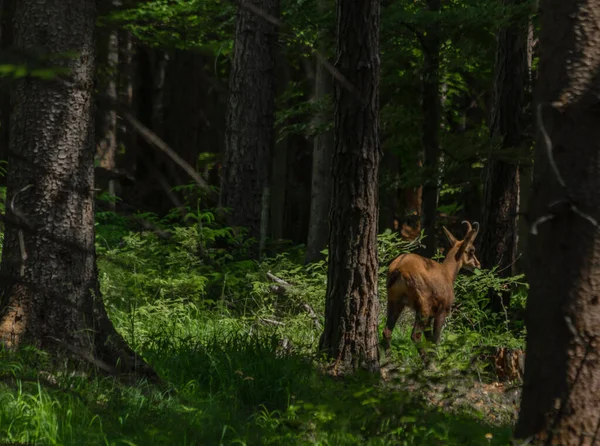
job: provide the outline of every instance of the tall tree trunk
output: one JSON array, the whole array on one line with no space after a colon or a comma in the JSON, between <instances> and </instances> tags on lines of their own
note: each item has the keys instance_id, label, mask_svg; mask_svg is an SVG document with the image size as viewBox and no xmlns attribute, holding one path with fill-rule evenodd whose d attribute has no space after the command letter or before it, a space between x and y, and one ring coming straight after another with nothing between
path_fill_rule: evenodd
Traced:
<instances>
[{"instance_id":1,"label":"tall tree trunk","mask_svg":"<svg viewBox=\"0 0 600 446\"><path fill-rule=\"evenodd\" d=\"M398 155L390 150L383 150L380 172L379 187L379 213L378 234L388 229L396 231L399 229L405 213L404 204L401 199L402 193L398 186L401 165Z\"/></svg>"},{"instance_id":2,"label":"tall tree trunk","mask_svg":"<svg viewBox=\"0 0 600 446\"><path fill-rule=\"evenodd\" d=\"M381 152L379 136L379 93L380 71L379 36L380 5L378 0L337 0L338 24L338 44L336 68L353 88L339 82L335 82L335 147L333 159L333 188L330 221L328 281L326 299L325 325L319 348L334 360L333 373L350 372L360 367L376 371L379 367L379 355L377 325L379 310L377 287L378 264L377 249L378 205L378 175Z\"/></svg>"},{"instance_id":3,"label":"tall tree trunk","mask_svg":"<svg viewBox=\"0 0 600 446\"><path fill-rule=\"evenodd\" d=\"M136 50L131 32L127 30L120 29L118 32L118 41L119 47L117 76L118 74L118 82L117 93L119 102L131 110L135 110L134 98L135 84L135 56ZM135 131L131 129L121 119L121 124L118 128L117 137L118 142L124 146L124 154L117 158L117 164L127 171L131 176L135 176L137 160L137 136Z\"/></svg>"},{"instance_id":4,"label":"tall tree trunk","mask_svg":"<svg viewBox=\"0 0 600 446\"><path fill-rule=\"evenodd\" d=\"M519 213L526 214L529 207L529 202L531 187L533 179L533 161L526 163L520 163L519 168L520 198L519 196ZM528 263L528 254L529 250L527 245L528 239L529 225L527 219L523 218L518 218L518 231L517 250L519 254L515 264L515 273L520 274L524 272ZM533 103L534 78L535 79L533 64L535 29L533 21L530 18L527 29L527 75L526 102Z\"/></svg>"},{"instance_id":5,"label":"tall tree trunk","mask_svg":"<svg viewBox=\"0 0 600 446\"><path fill-rule=\"evenodd\" d=\"M133 370L138 359L114 329L105 311L99 291L95 254L94 207L94 122L93 118L94 32L96 9L94 0L19 0L15 13L15 45L23 50L42 49L51 54L77 53L79 57L59 62L71 70L68 78L58 81L46 81L35 79L21 79L14 90L7 192L8 201L7 217L11 223L7 224L0 268L0 336L6 346L14 348L27 343L43 348L68 349L86 357L94 357L123 370Z\"/></svg>"},{"instance_id":6,"label":"tall tree trunk","mask_svg":"<svg viewBox=\"0 0 600 446\"><path fill-rule=\"evenodd\" d=\"M274 144L275 78L277 31L276 26L264 17L254 12L246 6L258 8L264 13L275 17L279 16L279 0L241 0L237 15L234 47L229 88L229 105L227 115L225 152L222 174L221 192L223 206L231 209L229 225L247 227L250 236L260 240L261 233L261 221L264 214L263 208L264 196L269 186L272 152Z\"/></svg>"},{"instance_id":7,"label":"tall tree trunk","mask_svg":"<svg viewBox=\"0 0 600 446\"><path fill-rule=\"evenodd\" d=\"M512 161L491 149L486 169L484 198L485 196L480 252L482 265L487 268L499 265L499 275L506 277L513 274L517 253L517 244L518 236L517 217L519 198L519 170L516 160ZM524 100L524 93L527 83L527 29L522 23L516 22L499 31L495 68L494 94L491 121L491 138L501 140L501 149L518 149L522 141L522 127ZM510 305L511 290L506 290L500 297L496 292L490 291L491 308L498 313ZM523 4L526 0L503 0L503 4L508 7Z\"/></svg>"},{"instance_id":8,"label":"tall tree trunk","mask_svg":"<svg viewBox=\"0 0 600 446\"><path fill-rule=\"evenodd\" d=\"M8 155L11 104L10 103L10 87L9 83L13 80L9 77L4 79L0 78L0 108L0 160L6 160ZM13 44L13 21L14 11L17 0L0 0L0 51L5 51L10 49ZM4 185L4 178L0 178L0 183Z\"/></svg>"},{"instance_id":9,"label":"tall tree trunk","mask_svg":"<svg viewBox=\"0 0 600 446\"><path fill-rule=\"evenodd\" d=\"M530 215L534 224L529 242L530 252L529 271L530 291L526 312L527 334L527 351L522 401L515 436L520 439L533 437L535 444L562 445L597 445L600 426L600 345L598 338L600 319L600 205L600 111L597 104L600 93L600 29L597 22L600 12L600 0L544 0L541 4L541 21L539 79L536 88L538 118L543 124L536 150L534 181L530 206ZM558 174L553 169L549 152L553 155Z\"/></svg>"},{"instance_id":10,"label":"tall tree trunk","mask_svg":"<svg viewBox=\"0 0 600 446\"><path fill-rule=\"evenodd\" d=\"M422 91L423 134L422 139L425 171L428 177L425 181L422 192L422 227L427 237L423 254L428 257L432 257L435 253L437 247L435 226L439 192L439 168L440 146L441 109L440 86L440 39L435 28L438 25L432 25L422 37L424 61L423 68ZM440 0L427 0L427 7L429 11L436 12L440 10Z\"/></svg>"},{"instance_id":11,"label":"tall tree trunk","mask_svg":"<svg viewBox=\"0 0 600 446\"><path fill-rule=\"evenodd\" d=\"M312 168L312 156L313 146L310 141L303 136L299 135L289 135L288 143L287 178L284 223L284 238L291 240L295 243L302 243L306 241L310 219L310 187L311 189L310 176L305 173L310 172Z\"/></svg>"},{"instance_id":12,"label":"tall tree trunk","mask_svg":"<svg viewBox=\"0 0 600 446\"><path fill-rule=\"evenodd\" d=\"M275 242L283 238L285 208L286 200L286 188L288 171L287 167L289 146L288 141L288 136L285 136L276 143L273 155L271 178L271 188L270 219L271 237ZM290 74L290 68L289 63L284 54L280 53L278 56L278 64L277 89L280 96L284 94L289 84Z\"/></svg>"},{"instance_id":13,"label":"tall tree trunk","mask_svg":"<svg viewBox=\"0 0 600 446\"><path fill-rule=\"evenodd\" d=\"M118 100L117 85L117 72L119 61L119 52L118 33L116 29L111 27L101 27L97 33L97 60L99 69L97 72L98 88L113 104ZM108 171L113 170L116 166L117 138L117 113L112 104L104 107L98 107L96 113L96 155L99 167ZM108 14L116 6L114 1L105 1L100 4L99 14ZM110 196L115 197L115 179L111 178L104 184L99 184L100 188L107 189ZM108 205L110 209L115 210L115 202L111 201Z\"/></svg>"},{"instance_id":14,"label":"tall tree trunk","mask_svg":"<svg viewBox=\"0 0 600 446\"><path fill-rule=\"evenodd\" d=\"M331 203L332 179L331 175L332 159L334 147L333 129L326 130L322 129L331 121L328 113L329 107L322 107L315 117L313 124L319 133L314 137L311 194L311 200L310 219L306 249L306 263L314 262L323 258L321 251L326 248L329 231L329 214ZM324 102L331 96L333 88L333 80L331 74L321 62L317 61L315 84L314 100L324 106ZM324 29L320 33L319 40L321 44L320 49L322 53L326 50L328 30ZM329 2L321 0L319 5L321 13L325 13Z\"/></svg>"}]
</instances>

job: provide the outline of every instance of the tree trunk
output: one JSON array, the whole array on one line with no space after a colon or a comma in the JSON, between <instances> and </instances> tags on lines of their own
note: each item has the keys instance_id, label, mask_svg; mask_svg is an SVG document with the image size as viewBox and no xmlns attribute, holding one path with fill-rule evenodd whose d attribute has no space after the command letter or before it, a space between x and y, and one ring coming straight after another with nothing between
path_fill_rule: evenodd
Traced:
<instances>
[{"instance_id":1,"label":"tree trunk","mask_svg":"<svg viewBox=\"0 0 600 446\"><path fill-rule=\"evenodd\" d=\"M118 33L119 54L118 55L118 91L117 91L119 102L133 111L135 110L134 97L135 84L135 47L132 36L130 31L120 29ZM127 171L131 176L135 177L137 160L137 136L135 131L131 129L121 120L121 124L118 128L117 139L124 147L124 152L122 156L117 158L117 164Z\"/></svg>"},{"instance_id":2,"label":"tree trunk","mask_svg":"<svg viewBox=\"0 0 600 446\"><path fill-rule=\"evenodd\" d=\"M334 144L333 129L325 130L321 128L331 122L327 112L328 108L321 108L315 117L313 124L319 133L314 137L312 173L310 219L306 250L306 264L323 259L321 251L326 248L329 231L329 213L331 205L331 199L332 181L331 172ZM333 86L332 76L322 63L317 60L314 100L324 106L323 102L332 94ZM320 48L321 52L325 50L327 30L321 30L319 39L322 44ZM321 12L328 6L323 0L319 3Z\"/></svg>"},{"instance_id":3,"label":"tree trunk","mask_svg":"<svg viewBox=\"0 0 600 446\"><path fill-rule=\"evenodd\" d=\"M118 33L116 29L108 27L100 27L97 33L97 59L99 70L97 70L97 82L99 90L111 101L116 103L118 99L117 88L117 72L119 61L119 52ZM107 106L97 108L96 113L97 118L96 131L96 155L99 166L104 169L110 171L116 167L117 139L117 112L111 104ZM107 189L110 196L115 197L115 179L110 178L105 184L97 185L103 189ZM106 1L101 3L100 14L108 14L113 8L115 2ZM109 208L114 211L116 202L110 201Z\"/></svg>"},{"instance_id":4,"label":"tree trunk","mask_svg":"<svg viewBox=\"0 0 600 446\"><path fill-rule=\"evenodd\" d=\"M338 48L336 68L352 87L338 81L335 85L335 146L333 160L333 188L330 218L328 281L326 299L325 328L320 340L320 348L334 361L333 372L342 374L363 367L373 371L379 369L379 355L377 327L379 308L377 289L378 263L377 250L378 202L378 175L381 152L379 137L379 86L380 66L379 43L379 22L380 8L378 0L338 0Z\"/></svg>"},{"instance_id":5,"label":"tree trunk","mask_svg":"<svg viewBox=\"0 0 600 446\"><path fill-rule=\"evenodd\" d=\"M229 103L227 115L225 153L222 171L221 198L223 206L231 209L228 225L246 227L251 237L260 239L263 198L270 179L272 152L274 144L275 78L277 31L276 26L263 17L258 15L245 6L254 7L271 16L279 17L279 0L241 0L236 19L236 28L229 89Z\"/></svg>"},{"instance_id":6,"label":"tree trunk","mask_svg":"<svg viewBox=\"0 0 600 446\"><path fill-rule=\"evenodd\" d=\"M402 193L398 186L401 166L399 156L391 150L383 150L380 172L380 178L378 182L379 188L379 213L378 234L388 229L398 232L405 213L405 209L404 204L401 199Z\"/></svg>"},{"instance_id":7,"label":"tree trunk","mask_svg":"<svg viewBox=\"0 0 600 446\"><path fill-rule=\"evenodd\" d=\"M310 187L311 189L310 176L305 174L311 171L312 167L312 159L313 145L302 135L288 135L288 144L287 177L284 222L284 238L292 241L295 243L302 243L307 240L308 228L310 220Z\"/></svg>"},{"instance_id":8,"label":"tree trunk","mask_svg":"<svg viewBox=\"0 0 600 446\"><path fill-rule=\"evenodd\" d=\"M271 178L271 188L270 219L271 237L275 242L283 239L284 227L284 221L286 198L286 190L288 171L287 167L289 146L288 141L288 136L284 136L281 140L276 143L273 155ZM284 54L280 53L278 56L278 65L277 88L279 96L283 95L288 88L290 77L290 68L289 63ZM289 103L282 106L285 107L289 106Z\"/></svg>"},{"instance_id":9,"label":"tree trunk","mask_svg":"<svg viewBox=\"0 0 600 446\"><path fill-rule=\"evenodd\" d=\"M13 80L9 77L2 79L0 78L0 113L0 160L6 160L8 155L10 120L11 105L10 102L10 87L9 83ZM5 51L10 49L13 44L13 19L16 0L0 0L0 51ZM4 184L4 178L0 176L0 184Z\"/></svg>"},{"instance_id":10,"label":"tree trunk","mask_svg":"<svg viewBox=\"0 0 600 446\"><path fill-rule=\"evenodd\" d=\"M527 334L527 352L521 408L515 434L518 439L533 437L535 444L563 445L598 445L600 421L600 344L598 340L600 321L600 214L600 111L597 104L600 93L600 29L597 23L600 12L600 0L544 0L541 5L541 19L539 78L536 88L538 120L544 122L536 149L535 169L530 214L538 235L532 234L529 241L530 253L529 272L530 292L526 312ZM554 171L548 152L553 153L558 175Z\"/></svg>"},{"instance_id":11,"label":"tree trunk","mask_svg":"<svg viewBox=\"0 0 600 446\"><path fill-rule=\"evenodd\" d=\"M133 370L138 359L114 329L105 311L99 291L95 255L94 208L94 124L93 120L94 30L96 11L94 0L19 0L15 14L15 45L25 50L40 48L51 54L76 53L80 56L60 63L71 69L70 76L61 80L20 79L14 91L7 193L8 200L7 221L0 271L2 279L0 283L0 334L5 345L12 348L25 344L33 344L41 348L64 348L87 358L97 358L108 364L108 369Z\"/></svg>"},{"instance_id":12,"label":"tree trunk","mask_svg":"<svg viewBox=\"0 0 600 446\"><path fill-rule=\"evenodd\" d=\"M518 229L517 220L519 197L519 169L516 161L503 158L500 153L490 152L485 175L484 210L481 239L480 260L485 269L498 265L501 278L513 275L517 252ZM524 101L524 93L527 83L527 29L523 25L516 23L502 29L499 33L495 67L494 95L491 122L491 137L501 141L501 149L518 149L522 141L522 124ZM500 296L492 290L490 297L492 311L499 312L510 305L511 290L507 290ZM525 0L503 0L506 7L521 5Z\"/></svg>"},{"instance_id":13,"label":"tree trunk","mask_svg":"<svg viewBox=\"0 0 600 446\"><path fill-rule=\"evenodd\" d=\"M519 166L519 181L520 185L519 212L522 214L527 214L529 207L529 202L531 187L533 179L533 160L528 163L521 163ZM515 264L515 273L518 274L524 273L528 262L528 254L529 250L527 245L528 241L529 223L526 218L518 218L518 232L517 249L519 256ZM535 27L531 18L528 23L527 36L527 87L525 91L526 95L526 102L533 103L532 99L533 95L535 77L533 67L534 45L534 35Z\"/></svg>"},{"instance_id":14,"label":"tree trunk","mask_svg":"<svg viewBox=\"0 0 600 446\"><path fill-rule=\"evenodd\" d=\"M437 248L435 225L439 193L439 168L440 146L441 107L440 88L440 39L433 24L422 37L424 61L423 69L422 92L423 133L422 138L425 171L427 175L422 191L422 227L427 237L424 242L425 246L423 254L428 257L432 257L435 253ZM428 11L435 12L440 10L440 0L427 0Z\"/></svg>"}]
</instances>

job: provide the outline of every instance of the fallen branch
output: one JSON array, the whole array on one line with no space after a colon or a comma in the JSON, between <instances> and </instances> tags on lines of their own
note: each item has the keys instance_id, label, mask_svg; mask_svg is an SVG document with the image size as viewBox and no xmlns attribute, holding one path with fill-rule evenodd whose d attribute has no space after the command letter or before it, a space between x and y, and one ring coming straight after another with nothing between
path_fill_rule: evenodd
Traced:
<instances>
[{"instance_id":1,"label":"fallen branch","mask_svg":"<svg viewBox=\"0 0 600 446\"><path fill-rule=\"evenodd\" d=\"M271 291L280 294L286 294L288 290L294 286L282 279L274 275L269 271L266 274L268 279L277 284L271 287ZM320 330L322 329L322 325L318 316L314 310L310 305L306 303L302 303L302 306L308 314L313 321L316 327Z\"/></svg>"},{"instance_id":2,"label":"fallen branch","mask_svg":"<svg viewBox=\"0 0 600 446\"><path fill-rule=\"evenodd\" d=\"M292 285L282 279L279 278L274 275L269 271L266 274L267 276L270 280L283 286L290 287L292 287Z\"/></svg>"},{"instance_id":3,"label":"fallen branch","mask_svg":"<svg viewBox=\"0 0 600 446\"><path fill-rule=\"evenodd\" d=\"M307 312L309 316L313 321L316 327L320 330L322 329L322 325L320 322L319 318L312 307L308 304L307 303L303 303L302 305L303 307Z\"/></svg>"},{"instance_id":4,"label":"fallen branch","mask_svg":"<svg viewBox=\"0 0 600 446\"><path fill-rule=\"evenodd\" d=\"M282 279L278 278L269 271L266 274L268 279L277 284L278 285L274 285L269 289L274 293L282 295L286 294L288 290L293 286Z\"/></svg>"},{"instance_id":5,"label":"fallen branch","mask_svg":"<svg viewBox=\"0 0 600 446\"><path fill-rule=\"evenodd\" d=\"M265 323L281 326L285 326L285 323L271 319L264 318L260 317L259 320Z\"/></svg>"}]
</instances>

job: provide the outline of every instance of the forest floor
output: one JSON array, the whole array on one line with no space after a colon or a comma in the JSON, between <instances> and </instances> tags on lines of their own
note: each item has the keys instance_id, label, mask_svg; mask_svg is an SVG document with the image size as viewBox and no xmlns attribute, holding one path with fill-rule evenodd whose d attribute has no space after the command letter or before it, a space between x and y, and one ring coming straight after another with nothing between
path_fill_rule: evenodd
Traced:
<instances>
[{"instance_id":1,"label":"forest floor","mask_svg":"<svg viewBox=\"0 0 600 446\"><path fill-rule=\"evenodd\" d=\"M425 386L420 380L402 379L396 380L392 379L395 387L404 389L410 392L421 392L429 405L454 413L469 410L479 413L482 418L492 423L501 425L516 423L519 407L521 388L521 382L483 382L475 379L453 378L446 376L438 382L432 382Z\"/></svg>"},{"instance_id":2,"label":"forest floor","mask_svg":"<svg viewBox=\"0 0 600 446\"><path fill-rule=\"evenodd\" d=\"M445 327L441 343L436 349L433 369L424 370L410 336L412 314L403 315L392 337L392 355L383 369L383 378L361 373L341 379L323 375L316 347L322 330L326 276L326 262L305 266L300 255L292 251L261 262L238 260L230 251L216 252L211 266L198 257L198 227L177 228L168 242L147 233L116 231L114 224L99 227L98 259L103 297L112 321L131 346L149 362L162 378L163 384L151 384L141 378L134 383L124 383L68 361L57 361L32 348L16 354L0 351L0 442L64 445L98 444L115 445L311 445L509 445L519 397L518 383L499 383L482 353L498 347L523 348L523 327L498 320L481 308L489 287L501 287L505 284L491 272L462 277L456 282L457 304ZM380 240L380 256L382 265L405 248L399 241L384 235ZM384 325L385 296L381 296L380 331ZM287 282L285 288L273 280L273 275ZM524 298L513 298L515 305L523 305ZM52 384L42 376L53 376Z\"/></svg>"}]
</instances>

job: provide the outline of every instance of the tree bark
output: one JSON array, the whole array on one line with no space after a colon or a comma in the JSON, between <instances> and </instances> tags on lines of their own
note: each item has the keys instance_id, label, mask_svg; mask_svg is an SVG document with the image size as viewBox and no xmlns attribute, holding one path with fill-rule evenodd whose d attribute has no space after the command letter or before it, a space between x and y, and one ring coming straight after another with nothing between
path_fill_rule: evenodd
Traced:
<instances>
[{"instance_id":1,"label":"tree bark","mask_svg":"<svg viewBox=\"0 0 600 446\"><path fill-rule=\"evenodd\" d=\"M535 444L562 445L598 445L600 422L600 345L598 338L600 319L600 211L600 110L597 103L600 92L600 30L597 23L600 12L600 0L544 0L541 4L541 18L539 80L536 87L538 118L543 124L536 150L534 180L530 205L530 217L538 234L529 235L530 258L528 275L530 291L526 312L527 336L527 352L522 400L515 436L521 439L533 437ZM553 170L549 151L553 156L559 175Z\"/></svg>"},{"instance_id":2,"label":"tree bark","mask_svg":"<svg viewBox=\"0 0 600 446\"><path fill-rule=\"evenodd\" d=\"M108 369L133 370L139 360L116 332L106 314L99 291L95 256L94 205L94 124L93 116L94 32L96 9L94 0L19 0L15 14L15 45L25 50L40 48L51 54L74 52L80 56L60 62L70 69L70 74L59 80L20 79L14 91L7 193L7 222L0 268L0 334L6 347L16 348L24 344L33 344L41 348L71 350L86 358L95 358L109 365Z\"/></svg>"},{"instance_id":3,"label":"tree bark","mask_svg":"<svg viewBox=\"0 0 600 446\"><path fill-rule=\"evenodd\" d=\"M517 254L517 246L518 234L517 217L519 201L519 168L516 162L502 157L501 153L495 153L490 149L485 178L484 209L481 239L480 259L484 267L489 268L498 265L501 278L513 275ZM522 128L524 101L524 91L527 85L527 28L518 22L499 30L495 69L494 94L491 121L491 138L501 140L500 149L518 149L523 139ZM490 292L490 300L492 311L499 312L510 305L511 290L507 290L500 296L494 292ZM525 0L503 0L504 5L508 7L522 4Z\"/></svg>"},{"instance_id":4,"label":"tree bark","mask_svg":"<svg viewBox=\"0 0 600 446\"><path fill-rule=\"evenodd\" d=\"M334 143L333 129L323 130L322 127L330 123L331 116L326 113L327 108L323 108L323 102L329 98L333 91L333 78L324 65L317 59L315 82L314 100L321 104L321 108L315 116L313 124L318 131L313 140L313 155L310 218L306 249L306 263L311 263L323 259L321 252L326 248L329 231L329 215L331 204L332 179L331 172ZM319 32L319 49L322 54L326 52L327 48L329 31L325 28ZM319 12L325 14L329 5L326 0L320 0L319 5Z\"/></svg>"},{"instance_id":5,"label":"tree bark","mask_svg":"<svg viewBox=\"0 0 600 446\"><path fill-rule=\"evenodd\" d=\"M333 373L342 374L363 367L373 371L379 369L379 356L377 327L379 304L377 289L378 261L377 254L378 200L378 175L381 152L379 130L379 84L380 80L379 25L380 8L378 0L337 0L338 44L336 68L352 86L352 91L345 83L335 82L335 146L333 160L333 188L330 218L328 281L326 299L325 328L320 340L320 349L334 360Z\"/></svg>"},{"instance_id":6,"label":"tree bark","mask_svg":"<svg viewBox=\"0 0 600 446\"><path fill-rule=\"evenodd\" d=\"M245 6L256 7L270 16L279 17L279 0L241 0L236 19L236 29L229 88L229 105L227 114L225 154L222 171L221 193L223 206L231 209L228 220L229 225L248 228L250 236L260 240L263 197L266 189L269 185L272 154L274 143L275 79L277 27Z\"/></svg>"},{"instance_id":7,"label":"tree bark","mask_svg":"<svg viewBox=\"0 0 600 446\"><path fill-rule=\"evenodd\" d=\"M432 257L435 253L437 247L435 225L439 194L439 168L440 146L441 109L440 86L440 38L433 24L422 37L424 62L423 68L422 91L423 134L422 139L425 171L428 177L425 181L422 191L422 227L427 237L424 242L425 246L423 254L428 257ZM427 9L432 12L440 11L440 0L427 0Z\"/></svg>"}]
</instances>

